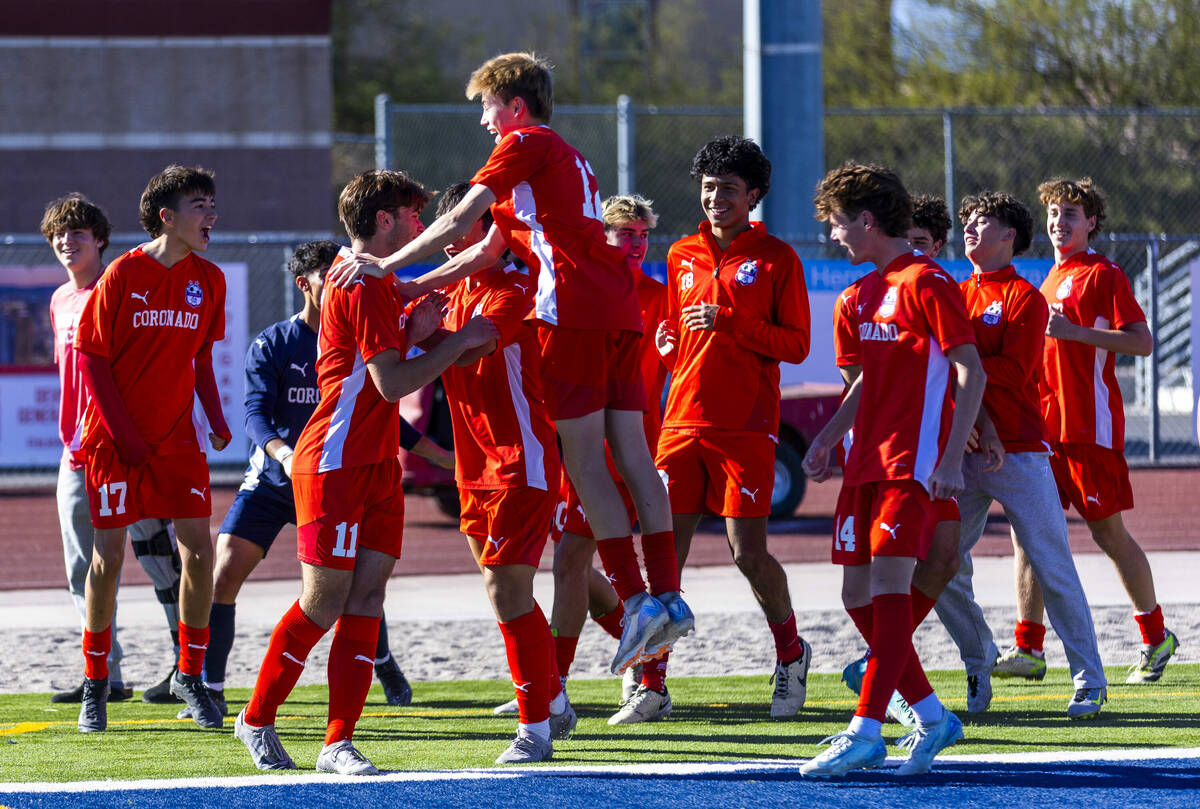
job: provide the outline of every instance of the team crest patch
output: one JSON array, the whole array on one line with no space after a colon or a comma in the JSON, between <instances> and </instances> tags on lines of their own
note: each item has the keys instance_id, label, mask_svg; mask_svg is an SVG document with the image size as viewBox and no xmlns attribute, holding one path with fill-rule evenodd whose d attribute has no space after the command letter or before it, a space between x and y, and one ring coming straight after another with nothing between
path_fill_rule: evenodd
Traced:
<instances>
[{"instance_id":1,"label":"team crest patch","mask_svg":"<svg viewBox=\"0 0 1200 809\"><path fill-rule=\"evenodd\" d=\"M877 311L877 316L885 318L892 317L895 313L898 300L898 288L893 286L888 289Z\"/></svg>"},{"instance_id":2,"label":"team crest patch","mask_svg":"<svg viewBox=\"0 0 1200 809\"><path fill-rule=\"evenodd\" d=\"M1056 298L1059 300L1064 300L1070 295L1073 287L1073 276L1068 276L1061 282L1056 291Z\"/></svg>"},{"instance_id":3,"label":"team crest patch","mask_svg":"<svg viewBox=\"0 0 1200 809\"><path fill-rule=\"evenodd\" d=\"M740 265L737 270L735 276L735 281L741 285L749 285L754 283L756 279L758 269L756 260L747 260Z\"/></svg>"},{"instance_id":4,"label":"team crest patch","mask_svg":"<svg viewBox=\"0 0 1200 809\"><path fill-rule=\"evenodd\" d=\"M185 300L188 305L192 307L198 307L201 303L203 299L202 289L198 283L194 281L190 281L185 289Z\"/></svg>"},{"instance_id":5,"label":"team crest patch","mask_svg":"<svg viewBox=\"0 0 1200 809\"><path fill-rule=\"evenodd\" d=\"M982 315L982 319L985 325L990 326L996 326L1000 321L1003 313L1002 300L996 300L989 305L984 311Z\"/></svg>"}]
</instances>

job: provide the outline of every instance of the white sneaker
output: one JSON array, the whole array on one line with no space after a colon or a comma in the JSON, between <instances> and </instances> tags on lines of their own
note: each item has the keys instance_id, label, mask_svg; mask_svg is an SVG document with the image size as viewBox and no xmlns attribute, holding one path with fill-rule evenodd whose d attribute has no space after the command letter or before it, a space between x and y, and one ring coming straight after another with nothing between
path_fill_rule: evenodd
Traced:
<instances>
[{"instance_id":1,"label":"white sneaker","mask_svg":"<svg viewBox=\"0 0 1200 809\"><path fill-rule=\"evenodd\" d=\"M626 669L622 676L622 690L621 699L619 705L622 705L630 699L636 691L640 684L642 679L643 668L642 663L638 663Z\"/></svg>"},{"instance_id":2,"label":"white sneaker","mask_svg":"<svg viewBox=\"0 0 1200 809\"><path fill-rule=\"evenodd\" d=\"M608 721L609 725L630 724L666 719L672 711L672 702L669 694L666 690L659 692L640 684L635 692Z\"/></svg>"},{"instance_id":3,"label":"white sneaker","mask_svg":"<svg viewBox=\"0 0 1200 809\"><path fill-rule=\"evenodd\" d=\"M1044 679L1047 669L1043 651L1024 650L1016 646L1012 646L1002 652L996 661L992 672L994 676L1001 678L1020 678L1039 681Z\"/></svg>"},{"instance_id":4,"label":"white sneaker","mask_svg":"<svg viewBox=\"0 0 1200 809\"><path fill-rule=\"evenodd\" d=\"M1076 690L1067 707L1067 715L1069 719L1083 719L1094 718L1098 716L1102 706L1107 700L1107 693L1105 688L1096 688L1090 689L1084 688Z\"/></svg>"},{"instance_id":5,"label":"white sneaker","mask_svg":"<svg viewBox=\"0 0 1200 809\"><path fill-rule=\"evenodd\" d=\"M993 695L993 691L991 683L991 671L987 670L979 674L967 676L967 714L977 714L985 712L990 706Z\"/></svg>"},{"instance_id":6,"label":"white sneaker","mask_svg":"<svg viewBox=\"0 0 1200 809\"><path fill-rule=\"evenodd\" d=\"M349 739L344 739L324 747L317 758L316 769L321 772L355 776L379 775L379 770L357 750Z\"/></svg>"},{"instance_id":7,"label":"white sneaker","mask_svg":"<svg viewBox=\"0 0 1200 809\"><path fill-rule=\"evenodd\" d=\"M803 707L806 699L807 675L811 661L812 647L801 638L800 642L802 650L800 657L788 664L778 662L772 679L775 685L773 693L770 714L774 718L783 718L795 716Z\"/></svg>"},{"instance_id":8,"label":"white sneaker","mask_svg":"<svg viewBox=\"0 0 1200 809\"><path fill-rule=\"evenodd\" d=\"M939 721L928 725L919 722L914 730L897 741L897 747L910 749L910 757L894 772L901 776L925 774L930 771L934 757L945 748L964 738L960 720L949 710L943 708L943 716Z\"/></svg>"},{"instance_id":9,"label":"white sneaker","mask_svg":"<svg viewBox=\"0 0 1200 809\"><path fill-rule=\"evenodd\" d=\"M519 732L517 736L506 750L494 762L498 764L514 764L535 763L552 759L553 749L552 742L548 739L542 739L536 735Z\"/></svg>"},{"instance_id":10,"label":"white sneaker","mask_svg":"<svg viewBox=\"0 0 1200 809\"><path fill-rule=\"evenodd\" d=\"M644 591L631 597L625 604L624 628L618 649L610 668L611 674L620 674L640 659L647 643L669 620L668 612L662 603Z\"/></svg>"},{"instance_id":11,"label":"white sneaker","mask_svg":"<svg viewBox=\"0 0 1200 809\"><path fill-rule=\"evenodd\" d=\"M847 731L823 739L820 743L830 745L829 749L804 764L800 769L800 774L805 777L818 778L842 777L851 770L876 768L883 764L886 759L886 746L882 739L869 739Z\"/></svg>"},{"instance_id":12,"label":"white sneaker","mask_svg":"<svg viewBox=\"0 0 1200 809\"><path fill-rule=\"evenodd\" d=\"M497 706L493 710L493 715L519 714L519 706L517 701L515 698L507 702Z\"/></svg>"},{"instance_id":13,"label":"white sneaker","mask_svg":"<svg viewBox=\"0 0 1200 809\"><path fill-rule=\"evenodd\" d=\"M274 724L259 727L251 726L244 721L244 708L236 717L233 735L247 747L257 768L261 770L297 769L297 767L280 742Z\"/></svg>"}]
</instances>

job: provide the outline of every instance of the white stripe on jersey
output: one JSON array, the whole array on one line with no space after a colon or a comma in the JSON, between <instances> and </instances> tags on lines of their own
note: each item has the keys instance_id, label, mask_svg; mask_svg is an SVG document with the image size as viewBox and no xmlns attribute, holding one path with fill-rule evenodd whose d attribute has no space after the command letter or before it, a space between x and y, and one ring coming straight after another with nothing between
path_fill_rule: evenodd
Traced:
<instances>
[{"instance_id":1,"label":"white stripe on jersey","mask_svg":"<svg viewBox=\"0 0 1200 809\"><path fill-rule=\"evenodd\" d=\"M239 488L239 491L255 491L260 481L260 475L264 470L266 459L265 451L256 444L253 447L249 460L249 467L245 474L243 482Z\"/></svg>"},{"instance_id":2,"label":"white stripe on jersey","mask_svg":"<svg viewBox=\"0 0 1200 809\"><path fill-rule=\"evenodd\" d=\"M1113 444L1113 424L1111 411L1109 405L1109 390L1104 378L1104 369L1108 356L1108 352L1096 346L1093 379L1094 389L1095 427L1096 443L1100 446L1111 449ZM1097 317L1093 328L1105 330L1110 327L1109 321L1102 317Z\"/></svg>"},{"instance_id":3,"label":"white stripe on jersey","mask_svg":"<svg viewBox=\"0 0 1200 809\"><path fill-rule=\"evenodd\" d=\"M530 246L538 261L538 284L535 300L535 314L537 318L553 325L558 325L556 290L556 279L554 265L554 251L552 245L546 240L544 231L537 219L537 205L528 182L520 182L513 190L514 211L516 216L530 228Z\"/></svg>"},{"instance_id":4,"label":"white stripe on jersey","mask_svg":"<svg viewBox=\"0 0 1200 809\"><path fill-rule=\"evenodd\" d=\"M523 453L525 464L526 484L533 488L548 490L545 474L545 449L539 442L532 429L529 403L524 393L522 381L522 367L520 346L516 343L511 343L503 349L510 396L521 434Z\"/></svg>"},{"instance_id":5,"label":"white stripe on jersey","mask_svg":"<svg viewBox=\"0 0 1200 809\"><path fill-rule=\"evenodd\" d=\"M351 373L342 380L336 407L330 417L329 426L322 443L322 450L317 472L325 472L341 468L344 447L354 410L357 396L363 388L366 380L367 369L361 355L356 352L354 367Z\"/></svg>"},{"instance_id":6,"label":"white stripe on jersey","mask_svg":"<svg viewBox=\"0 0 1200 809\"><path fill-rule=\"evenodd\" d=\"M939 442L943 409L946 392L950 363L934 337L930 335L928 340L929 352L927 364L922 415L919 432L913 477L932 494L929 485L929 480L939 459Z\"/></svg>"}]
</instances>

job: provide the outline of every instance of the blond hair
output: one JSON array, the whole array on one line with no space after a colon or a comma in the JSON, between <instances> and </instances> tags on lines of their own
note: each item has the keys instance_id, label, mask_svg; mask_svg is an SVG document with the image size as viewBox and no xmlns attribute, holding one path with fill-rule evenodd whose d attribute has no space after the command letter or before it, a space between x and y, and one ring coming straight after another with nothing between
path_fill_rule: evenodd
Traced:
<instances>
[{"instance_id":1,"label":"blond hair","mask_svg":"<svg viewBox=\"0 0 1200 809\"><path fill-rule=\"evenodd\" d=\"M518 96L524 100L533 118L549 123L553 109L552 65L548 61L529 52L513 52L494 57L476 69L469 78L465 91L467 99L473 99L484 94L491 94L507 104Z\"/></svg>"},{"instance_id":2,"label":"blond hair","mask_svg":"<svg viewBox=\"0 0 1200 809\"><path fill-rule=\"evenodd\" d=\"M649 228L655 228L658 218L652 207L653 202L638 195L627 195L625 196L613 196L604 200L602 204L602 219L607 230L615 228L627 222L644 221Z\"/></svg>"}]
</instances>

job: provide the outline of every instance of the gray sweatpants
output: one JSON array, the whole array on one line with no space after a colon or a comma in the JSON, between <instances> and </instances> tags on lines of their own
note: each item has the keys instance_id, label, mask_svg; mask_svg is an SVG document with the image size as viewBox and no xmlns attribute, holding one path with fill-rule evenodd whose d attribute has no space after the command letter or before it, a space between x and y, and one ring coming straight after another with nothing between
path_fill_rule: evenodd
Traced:
<instances>
[{"instance_id":1,"label":"gray sweatpants","mask_svg":"<svg viewBox=\"0 0 1200 809\"><path fill-rule=\"evenodd\" d=\"M1045 606L1051 624L1062 641L1076 689L1107 686L1090 611L1069 547L1066 522L1047 456L1039 452L1008 453L1003 467L996 472L982 473L984 458L980 453L970 453L965 458L963 468L966 491L957 499L961 516L960 569L940 597L934 609L958 647L968 675L990 670L997 654L991 631L973 597L971 552L983 533L992 500L1000 502L1043 590Z\"/></svg>"},{"instance_id":2,"label":"gray sweatpants","mask_svg":"<svg viewBox=\"0 0 1200 809\"><path fill-rule=\"evenodd\" d=\"M83 470L72 470L64 455L59 471L56 495L68 588L82 622L85 617L84 589L92 558L94 531L90 517ZM177 646L178 622L178 595L181 565L173 530L169 521L154 518L140 521L128 527L135 556L153 583L157 599L162 604L173 643ZM116 614L114 609L110 655L108 659L110 682L116 687L124 684L120 667L123 652L117 638Z\"/></svg>"}]
</instances>

